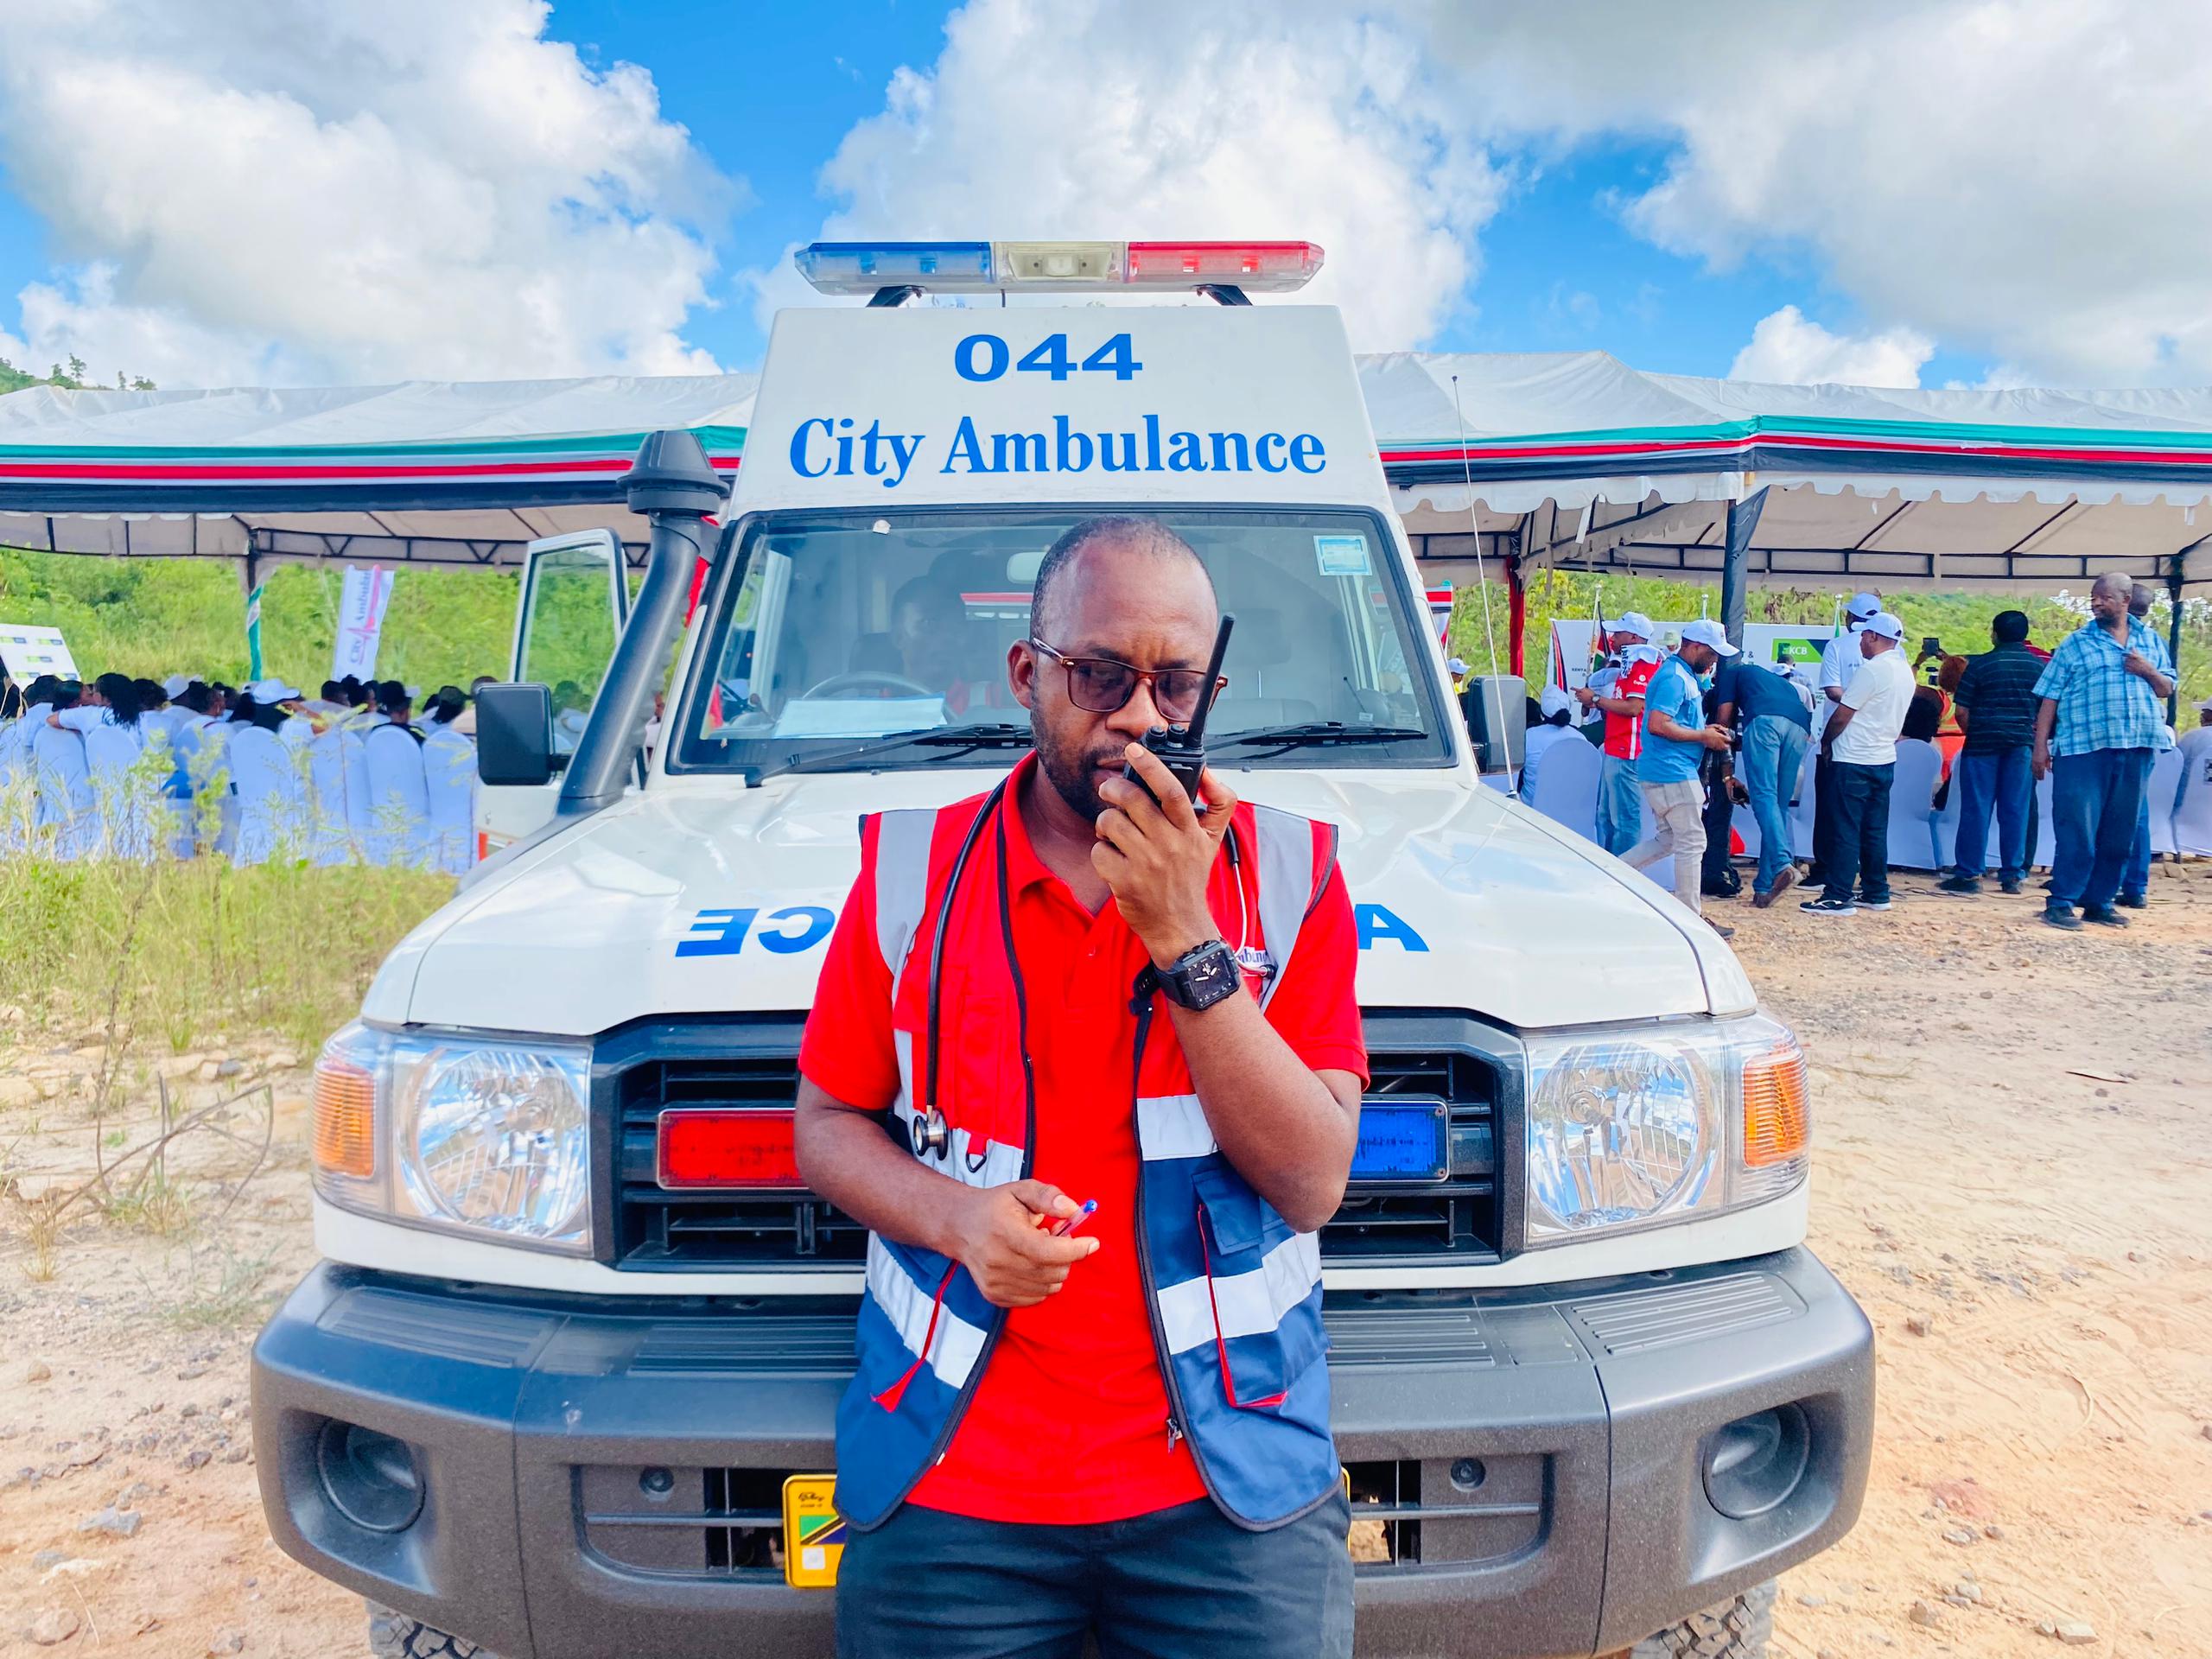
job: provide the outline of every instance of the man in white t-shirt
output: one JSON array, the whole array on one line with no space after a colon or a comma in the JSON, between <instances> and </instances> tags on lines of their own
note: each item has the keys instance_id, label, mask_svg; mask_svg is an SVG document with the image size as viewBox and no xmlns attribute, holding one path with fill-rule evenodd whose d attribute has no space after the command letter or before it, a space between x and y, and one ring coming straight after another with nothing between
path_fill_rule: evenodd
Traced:
<instances>
[{"instance_id":1,"label":"man in white t-shirt","mask_svg":"<svg viewBox=\"0 0 2212 1659\"><path fill-rule=\"evenodd\" d=\"M1864 661L1858 638L1866 620L1881 611L1880 596L1869 591L1854 594L1845 608L1845 629L1825 644L1815 680L1815 702L1811 715L1815 811L1808 881L1817 882L1824 879L1827 845L1834 828L1831 765L1823 740L1825 725L1840 705L1841 694Z\"/></svg>"},{"instance_id":2,"label":"man in white t-shirt","mask_svg":"<svg viewBox=\"0 0 2212 1659\"><path fill-rule=\"evenodd\" d=\"M1879 610L1864 620L1855 637L1863 661L1840 693L1822 737L1822 756L1827 770L1833 819L1823 863L1827 888L1821 898L1802 902L1801 911L1819 915L1850 915L1859 907L1886 911L1891 906L1887 860L1889 803L1895 767L1895 747L1915 691L1914 677L1898 647L1904 632L1897 617Z\"/></svg>"}]
</instances>

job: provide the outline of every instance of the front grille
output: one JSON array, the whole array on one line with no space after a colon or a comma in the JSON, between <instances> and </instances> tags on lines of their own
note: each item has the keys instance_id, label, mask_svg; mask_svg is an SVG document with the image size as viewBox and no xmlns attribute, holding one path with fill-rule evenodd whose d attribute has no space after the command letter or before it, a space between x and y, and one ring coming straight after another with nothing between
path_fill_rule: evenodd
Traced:
<instances>
[{"instance_id":1,"label":"front grille","mask_svg":"<svg viewBox=\"0 0 2212 1659\"><path fill-rule=\"evenodd\" d=\"M675 1024L632 1028L603 1041L595 1059L596 1092L605 1116L620 1126L613 1169L609 1261L626 1271L675 1271L849 1266L865 1259L866 1230L827 1202L807 1195L665 1191L656 1181L658 1116L667 1106L788 1106L795 1097L800 1020L785 1017L733 1023ZM1495 1260L1504 1246L1508 1229L1497 1176L1501 1147L1517 1143L1518 1048L1509 1038L1465 1016L1390 1009L1366 1014L1372 1096L1432 1096L1449 1103L1450 1170L1447 1180L1414 1187L1355 1185L1320 1237L1324 1259L1346 1265Z\"/></svg>"}]
</instances>

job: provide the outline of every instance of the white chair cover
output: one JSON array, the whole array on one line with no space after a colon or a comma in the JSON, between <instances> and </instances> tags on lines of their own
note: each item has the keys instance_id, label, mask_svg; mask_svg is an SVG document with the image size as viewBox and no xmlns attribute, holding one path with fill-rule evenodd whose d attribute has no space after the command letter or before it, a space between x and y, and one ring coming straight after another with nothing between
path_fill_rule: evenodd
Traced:
<instances>
[{"instance_id":1,"label":"white chair cover","mask_svg":"<svg viewBox=\"0 0 2212 1659\"><path fill-rule=\"evenodd\" d=\"M476 750L473 740L445 725L435 726L425 739L423 752L429 807L429 823L432 867L456 874L465 873L475 861L475 793L478 783Z\"/></svg>"},{"instance_id":2,"label":"white chair cover","mask_svg":"<svg viewBox=\"0 0 2212 1659\"><path fill-rule=\"evenodd\" d=\"M2179 751L2170 749L2156 756L2148 782L2151 847L2154 856L2171 855L2177 849L2174 812L2176 795L2183 766Z\"/></svg>"},{"instance_id":3,"label":"white chair cover","mask_svg":"<svg viewBox=\"0 0 2212 1659\"><path fill-rule=\"evenodd\" d=\"M1896 744L1896 762L1890 800L1888 837L1888 863L1893 868L1935 870L1942 867L1942 858L1936 823L1937 815L1932 799L1941 775L1942 756L1935 745L1923 740L1901 739Z\"/></svg>"},{"instance_id":4,"label":"white chair cover","mask_svg":"<svg viewBox=\"0 0 2212 1659\"><path fill-rule=\"evenodd\" d=\"M1580 739L1554 744L1543 757L1535 793L1529 803L1535 810L1587 840L1595 840L1595 808L1602 757L1597 747Z\"/></svg>"}]
</instances>

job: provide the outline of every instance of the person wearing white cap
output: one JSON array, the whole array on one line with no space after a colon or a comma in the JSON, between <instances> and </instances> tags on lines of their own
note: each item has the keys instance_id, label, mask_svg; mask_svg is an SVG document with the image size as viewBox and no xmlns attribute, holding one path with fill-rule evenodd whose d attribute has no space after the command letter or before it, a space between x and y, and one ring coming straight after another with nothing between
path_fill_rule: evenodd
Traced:
<instances>
[{"instance_id":1,"label":"person wearing white cap","mask_svg":"<svg viewBox=\"0 0 2212 1659\"><path fill-rule=\"evenodd\" d=\"M1592 674L1587 685L1573 693L1583 709L1601 710L1605 719L1596 814L1598 843L1617 855L1624 855L1638 842L1643 801L1638 785L1637 760L1643 741L1644 690L1662 660L1662 653L1651 645L1656 631L1647 617L1631 611L1617 619L1610 631L1611 648L1618 660Z\"/></svg>"},{"instance_id":2,"label":"person wearing white cap","mask_svg":"<svg viewBox=\"0 0 2212 1659\"><path fill-rule=\"evenodd\" d=\"M1812 859L1806 880L1815 884L1822 879L1828 838L1834 827L1827 751L1822 741L1827 722L1833 718L1845 690L1864 661L1857 639L1866 620L1881 611L1880 595L1867 591L1854 594L1845 607L1845 628L1824 645L1815 680L1816 702L1812 718L1812 737L1815 757L1815 815L1812 842Z\"/></svg>"},{"instance_id":3,"label":"person wearing white cap","mask_svg":"<svg viewBox=\"0 0 2212 1659\"><path fill-rule=\"evenodd\" d=\"M1464 659L1454 656L1447 660L1447 671L1451 676L1453 695L1457 696L1464 692L1471 672L1470 667Z\"/></svg>"},{"instance_id":4,"label":"person wearing white cap","mask_svg":"<svg viewBox=\"0 0 2212 1659\"><path fill-rule=\"evenodd\" d=\"M1639 782L1656 824L1655 833L1622 856L1631 868L1643 868L1672 855L1675 898L1694 912L1701 912L1702 861L1707 839L1704 820L1706 792L1700 781L1700 764L1706 751L1726 752L1732 747L1728 731L1705 720L1702 678L1723 659L1738 654L1719 624L1701 618L1683 625L1680 646L1661 664L1643 690L1643 746L1636 763ZM1715 925L1722 938L1731 937L1732 929Z\"/></svg>"},{"instance_id":5,"label":"person wearing white cap","mask_svg":"<svg viewBox=\"0 0 2212 1659\"><path fill-rule=\"evenodd\" d=\"M1580 737L1570 725L1574 700L1562 686L1547 684L1539 701L1541 719L1526 732L1519 795L1523 801L1534 802L1536 775L1544 754L1560 740Z\"/></svg>"},{"instance_id":6,"label":"person wearing white cap","mask_svg":"<svg viewBox=\"0 0 2212 1659\"><path fill-rule=\"evenodd\" d=\"M1896 747L1914 695L1914 677L1899 648L1904 630L1897 617L1878 611L1863 620L1856 637L1863 664L1845 689L1823 734L1822 747L1830 778L1831 836L1822 861L1826 889L1821 897L1801 903L1800 910L1817 915L1846 916L1862 907L1886 911L1891 906L1887 853L1890 794L1895 771Z\"/></svg>"},{"instance_id":7,"label":"person wearing white cap","mask_svg":"<svg viewBox=\"0 0 2212 1659\"><path fill-rule=\"evenodd\" d=\"M235 820L222 830L232 859L240 865L254 865L276 858L294 858L306 850L310 827L306 783L301 766L282 733L289 717L283 703L299 696L280 680L262 680L251 683L228 720L223 756L235 802Z\"/></svg>"}]
</instances>

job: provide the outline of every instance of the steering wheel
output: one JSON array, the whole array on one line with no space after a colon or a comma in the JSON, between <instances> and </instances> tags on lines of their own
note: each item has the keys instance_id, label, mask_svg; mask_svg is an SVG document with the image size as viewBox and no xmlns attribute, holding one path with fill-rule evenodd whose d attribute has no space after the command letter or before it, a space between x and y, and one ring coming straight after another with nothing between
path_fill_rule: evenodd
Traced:
<instances>
[{"instance_id":1,"label":"steering wheel","mask_svg":"<svg viewBox=\"0 0 2212 1659\"><path fill-rule=\"evenodd\" d=\"M819 682L801 694L802 701L844 695L869 689L896 695L928 698L941 697L943 693L924 686L906 677L882 671L864 669L836 674Z\"/></svg>"}]
</instances>

